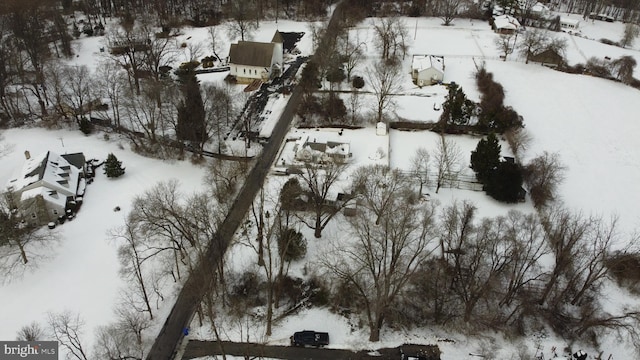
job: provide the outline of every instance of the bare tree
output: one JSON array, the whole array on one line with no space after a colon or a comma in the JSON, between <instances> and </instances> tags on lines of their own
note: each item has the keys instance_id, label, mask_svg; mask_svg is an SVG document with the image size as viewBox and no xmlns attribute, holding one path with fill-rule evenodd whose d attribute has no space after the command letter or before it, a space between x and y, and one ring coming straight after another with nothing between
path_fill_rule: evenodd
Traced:
<instances>
[{"instance_id":1,"label":"bare tree","mask_svg":"<svg viewBox=\"0 0 640 360\"><path fill-rule=\"evenodd\" d=\"M146 63L151 41L150 35L145 28L124 28L122 29L115 29L107 34L107 40L111 57L114 61L127 71L131 91L137 95L141 94L140 80L141 72L144 68Z\"/></svg>"},{"instance_id":2,"label":"bare tree","mask_svg":"<svg viewBox=\"0 0 640 360\"><path fill-rule=\"evenodd\" d=\"M633 74L634 68L636 67L637 63L634 57L626 55L628 56L623 56L613 61L612 64L613 70L617 76L617 78L626 84L632 83L634 79Z\"/></svg>"},{"instance_id":3,"label":"bare tree","mask_svg":"<svg viewBox=\"0 0 640 360\"><path fill-rule=\"evenodd\" d=\"M377 47L380 51L383 62L395 62L400 58L404 59L409 45L406 42L408 38L408 35L406 27L402 19L396 16L390 16L374 21L373 26L376 38L374 40Z\"/></svg>"},{"instance_id":4,"label":"bare tree","mask_svg":"<svg viewBox=\"0 0 640 360\"><path fill-rule=\"evenodd\" d=\"M344 43L342 53L342 60L345 64L346 78L347 81L351 81L351 76L354 70L362 61L365 52L367 48L366 42L360 40L360 32L358 31L356 35L354 40L345 39L343 42Z\"/></svg>"},{"instance_id":5,"label":"bare tree","mask_svg":"<svg viewBox=\"0 0 640 360\"><path fill-rule=\"evenodd\" d=\"M223 152L225 133L230 129L230 123L237 114L238 110L232 96L230 87L220 87L210 83L202 84L204 106L205 110L205 132L207 141L214 139L217 145L218 154Z\"/></svg>"},{"instance_id":6,"label":"bare tree","mask_svg":"<svg viewBox=\"0 0 640 360\"><path fill-rule=\"evenodd\" d=\"M258 25L255 17L250 16L256 13L255 5L252 0L239 0L231 3L231 14L232 20L227 23L227 29L229 38L234 39L239 37L241 41L249 40L255 30L257 29Z\"/></svg>"},{"instance_id":7,"label":"bare tree","mask_svg":"<svg viewBox=\"0 0 640 360\"><path fill-rule=\"evenodd\" d=\"M381 328L385 323L386 317L398 298L402 295L408 282L416 271L419 264L425 261L432 251L431 242L435 237L433 230L434 207L429 203L413 206L403 194L408 194L411 190L405 187L398 187L391 195L391 201L385 205L381 203L358 208L357 215L349 219L353 236L349 241L341 241L332 248L332 253L324 255L321 261L327 269L341 280L354 288L354 294L361 303L370 332L369 341L379 341ZM371 198L371 202L386 201L386 197ZM379 216L372 211L373 208L384 209ZM379 217L379 225L375 225L373 217Z\"/></svg>"},{"instance_id":8,"label":"bare tree","mask_svg":"<svg viewBox=\"0 0 640 360\"><path fill-rule=\"evenodd\" d=\"M436 194L443 185L451 184L456 181L460 170L461 151L452 139L446 139L444 135L441 133L437 146L433 155L436 168Z\"/></svg>"},{"instance_id":9,"label":"bare tree","mask_svg":"<svg viewBox=\"0 0 640 360\"><path fill-rule=\"evenodd\" d=\"M512 53L514 49L515 45L512 40L514 35L506 34L501 34L495 39L495 43L496 47L501 54L501 57L505 62L508 56L508 55Z\"/></svg>"},{"instance_id":10,"label":"bare tree","mask_svg":"<svg viewBox=\"0 0 640 360\"><path fill-rule=\"evenodd\" d=\"M309 198L309 207L313 214L313 222L309 222L302 218L302 222L310 228L314 230L314 237L320 238L323 230L331 219L346 205L346 201L336 202L332 203L331 195L337 191L335 188L341 177L345 172L347 165L343 163L333 161L329 161L323 165L311 162L306 162L300 176L308 192Z\"/></svg>"},{"instance_id":11,"label":"bare tree","mask_svg":"<svg viewBox=\"0 0 640 360\"><path fill-rule=\"evenodd\" d=\"M208 29L209 41L209 45L211 50L213 54L216 58L217 60L222 61L222 60L218 54L223 45L224 45L220 38L220 36L219 32L215 26L210 26Z\"/></svg>"},{"instance_id":12,"label":"bare tree","mask_svg":"<svg viewBox=\"0 0 640 360\"><path fill-rule=\"evenodd\" d=\"M43 329L40 324L35 321L31 323L22 327L18 332L16 336L16 340L21 341L39 341L44 340L45 333Z\"/></svg>"},{"instance_id":13,"label":"bare tree","mask_svg":"<svg viewBox=\"0 0 640 360\"><path fill-rule=\"evenodd\" d=\"M439 16L442 20L444 26L449 26L458 15L461 8L465 1L463 0L440 0L440 6L438 7L439 11Z\"/></svg>"},{"instance_id":14,"label":"bare tree","mask_svg":"<svg viewBox=\"0 0 640 360\"><path fill-rule=\"evenodd\" d=\"M532 141L532 137L527 131L526 129L519 127L510 127L504 134L505 137L515 158L519 160L522 153L528 149Z\"/></svg>"},{"instance_id":15,"label":"bare tree","mask_svg":"<svg viewBox=\"0 0 640 360\"><path fill-rule=\"evenodd\" d=\"M151 298L148 289L147 283L148 279L143 268L143 264L157 254L156 251L163 251L159 249L150 250L144 243L150 241L144 238L144 233L139 229L140 223L128 220L123 228L114 231L111 235L114 242L118 244L118 256L120 263L120 275L132 285L134 294L139 297L143 304L143 308L141 311L148 313L150 319L153 319L153 312L151 306ZM133 305L137 307L137 301L133 301Z\"/></svg>"},{"instance_id":16,"label":"bare tree","mask_svg":"<svg viewBox=\"0 0 640 360\"><path fill-rule=\"evenodd\" d=\"M632 45L635 40L640 34L640 27L637 25L633 23L628 23L626 24L625 25L623 35L619 43L621 47L625 48L628 46Z\"/></svg>"},{"instance_id":17,"label":"bare tree","mask_svg":"<svg viewBox=\"0 0 640 360\"><path fill-rule=\"evenodd\" d=\"M125 89L127 85L126 73L120 66L110 61L103 61L97 66L95 78L96 91L103 97L109 99L109 106L111 113L113 124L118 131L121 126L120 115L122 100L122 95L126 93Z\"/></svg>"},{"instance_id":18,"label":"bare tree","mask_svg":"<svg viewBox=\"0 0 640 360\"><path fill-rule=\"evenodd\" d=\"M27 219L21 214L38 214L32 207L36 207L35 201L26 200L21 203L19 211L12 193L8 192L0 196L0 268L4 276L0 282L8 282L15 278L19 277L27 270L36 267L39 261L46 259L48 248L54 245L57 240L57 231L44 231L38 226L31 223L31 219Z\"/></svg>"},{"instance_id":19,"label":"bare tree","mask_svg":"<svg viewBox=\"0 0 640 360\"><path fill-rule=\"evenodd\" d=\"M116 310L117 320L115 323L98 328L96 337L95 354L98 358L125 360L142 360L145 356L145 346L143 334L149 328L151 324L148 318L139 312L131 311L125 307L121 307Z\"/></svg>"},{"instance_id":20,"label":"bare tree","mask_svg":"<svg viewBox=\"0 0 640 360\"><path fill-rule=\"evenodd\" d=\"M413 156L411 162L411 173L416 180L418 181L419 185L418 193L417 194L419 197L423 195L423 190L424 186L428 186L429 176L429 165L430 156L428 150L425 148L421 147L416 150Z\"/></svg>"},{"instance_id":21,"label":"bare tree","mask_svg":"<svg viewBox=\"0 0 640 360\"><path fill-rule=\"evenodd\" d=\"M81 338L84 326L84 322L81 318L79 314L75 314L69 311L67 311L60 313L48 313L48 322L52 336L57 340L60 346L67 350L68 356L72 357L78 360L89 360L89 355L83 346L83 343Z\"/></svg>"},{"instance_id":22,"label":"bare tree","mask_svg":"<svg viewBox=\"0 0 640 360\"><path fill-rule=\"evenodd\" d=\"M402 89L401 80L402 73L399 64L393 63L377 62L372 69L369 69L369 83L376 97L377 102L376 107L376 121L379 122L383 120L384 112L393 107L393 96L399 92Z\"/></svg>"},{"instance_id":23,"label":"bare tree","mask_svg":"<svg viewBox=\"0 0 640 360\"><path fill-rule=\"evenodd\" d=\"M561 162L559 154L555 153L551 154L544 151L541 155L531 160L525 167L524 176L528 185L531 198L536 207L543 207L550 202L555 200L557 189L563 179L563 175L565 167Z\"/></svg>"},{"instance_id":24,"label":"bare tree","mask_svg":"<svg viewBox=\"0 0 640 360\"><path fill-rule=\"evenodd\" d=\"M148 40L148 46L146 49L143 59L141 70L149 74L155 81L159 81L165 68L167 68L176 61L177 56L176 45L174 39L159 37L155 37ZM193 49L189 48L192 56L198 56L197 52ZM152 32L148 28L145 32ZM147 74L141 74L141 76L147 76Z\"/></svg>"},{"instance_id":25,"label":"bare tree","mask_svg":"<svg viewBox=\"0 0 640 360\"><path fill-rule=\"evenodd\" d=\"M544 49L548 45L549 39L548 35L545 30L543 30L536 28L530 28L523 36L520 42L516 45L520 56L526 59L525 63L529 62L531 56L536 54ZM499 48L503 45L500 43Z\"/></svg>"},{"instance_id":26,"label":"bare tree","mask_svg":"<svg viewBox=\"0 0 640 360\"><path fill-rule=\"evenodd\" d=\"M387 213L389 209L397 199L398 196L408 197L408 194L404 194L403 191L408 190L410 185L405 176L402 175L399 170L390 168L383 165L372 165L360 167L353 173L353 183L354 195L361 200L371 213L375 215L375 224L379 225L382 216Z\"/></svg>"},{"instance_id":27,"label":"bare tree","mask_svg":"<svg viewBox=\"0 0 640 360\"><path fill-rule=\"evenodd\" d=\"M64 97L68 105L73 109L76 122L79 122L83 115L91 110L91 102L93 99L93 87L91 86L93 82L89 71L86 66L66 66L62 68L62 74L64 81Z\"/></svg>"}]
</instances>

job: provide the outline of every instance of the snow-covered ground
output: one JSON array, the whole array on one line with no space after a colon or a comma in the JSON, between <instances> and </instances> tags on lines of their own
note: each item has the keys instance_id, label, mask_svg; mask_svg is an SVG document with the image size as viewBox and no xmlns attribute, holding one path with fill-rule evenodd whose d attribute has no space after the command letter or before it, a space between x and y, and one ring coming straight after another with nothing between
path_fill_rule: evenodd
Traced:
<instances>
[{"instance_id":1,"label":"snow-covered ground","mask_svg":"<svg viewBox=\"0 0 640 360\"><path fill-rule=\"evenodd\" d=\"M33 156L50 150L59 154L83 152L88 160L94 158L104 161L109 153L114 153L126 169L125 175L117 179L108 179L99 167L94 183L88 185L82 206L75 219L57 227L55 231L59 232L59 242L52 247L48 260L30 259L39 266L33 271L1 287L2 299L0 309L0 339L15 339L18 329L34 321L46 326L48 312L59 313L68 310L80 314L85 323L82 340L91 345L96 327L106 325L114 318L113 311L124 284L118 275L117 245L110 240L109 231L124 224L124 220L131 208L131 200L160 181L175 178L179 180L185 193L191 193L201 188L204 169L185 161L163 161L146 158L131 152L126 141L105 141L102 134L87 136L78 131L35 129L13 129L3 131L4 141L13 147L13 151L0 159L0 167L5 170L0 174L0 184L6 184L13 172L20 169L25 160L24 151L28 150ZM120 207L120 211L113 211L116 206Z\"/></svg>"},{"instance_id":2,"label":"snow-covered ground","mask_svg":"<svg viewBox=\"0 0 640 360\"><path fill-rule=\"evenodd\" d=\"M639 194L634 188L640 181L640 151L635 142L640 125L634 117L636 101L640 102L640 92L620 84L591 77L565 74L519 61L497 61L499 54L494 42L496 36L485 22L458 18L452 27L442 27L440 19L407 19L406 23L412 38L410 54L444 54L446 61L445 82L455 82L461 85L470 99L477 101L479 97L473 77L476 64L485 61L488 69L506 89L506 104L512 106L523 116L527 131L533 136L533 143L524 156L527 160L543 151L558 152L568 169L560 193L567 206L588 213L594 212L606 216L619 214L621 231L629 233L640 227ZM126 168L125 177L111 181L99 172L94 183L88 186L83 206L76 219L59 227L60 242L53 250L50 259L41 263L38 269L2 287L0 339L13 339L18 328L33 321L45 322L47 311L58 312L69 309L80 313L86 323L85 340L91 343L96 326L108 324L113 318L112 310L123 284L119 277L115 246L108 241L107 231L124 223L132 198L160 181L178 176L185 193L200 188L204 169L182 161L168 162L144 158L120 147L117 140L106 141L98 134L86 137L78 131L54 131L39 129L17 129L3 131L6 142L15 145L12 153L0 159L0 184L4 184L23 162L25 149L34 154L44 151L71 152L82 151L90 158L104 159L109 152L116 154ZM381 343L370 344L364 331L351 326L347 320L322 309L311 309L278 323L269 342L284 344L292 332L317 323L316 330L331 330L333 348L372 348L378 346L396 346L404 342L430 343L442 338L453 339L456 343L438 342L445 360L469 358L469 353L481 353L483 349L495 349L494 359L509 359L517 355L519 343L490 334L467 338L445 330L383 329ZM388 136L386 158L391 166L406 170L417 147L434 148L438 137L430 132L404 132L391 130ZM398 97L396 112L406 119L429 121L438 114L432 111L437 97L444 99L442 87L417 89L407 80L403 92L421 94ZM616 58L626 53L640 59L637 47L622 49L577 36L558 34L568 39L567 57L571 63L582 62L591 56ZM513 208L532 212L530 203L507 206L497 203L481 192L441 189L438 195L430 194L444 204L463 199L472 200L478 207L482 217L502 214ZM376 158L375 128L346 131L341 137L349 140L355 163L362 163ZM78 56L72 62L94 68L103 55L99 49L105 46L100 37L75 41ZM622 24L588 20L580 25L583 36L594 39L607 38L617 41L622 34ZM276 28L285 31L309 31L306 23L279 21L277 25L273 22L264 22L252 39L268 42ZM540 338L532 337L522 340L528 354L534 353L539 342L546 358L551 357L551 347L563 348L565 343L557 337L548 335ZM355 72L364 75L376 54L372 39L370 23L365 22L353 30L367 44L368 61ZM612 336L602 338L603 349L615 359L634 358L634 354ZM611 284L607 284L607 308L618 309L627 304L635 305L627 294ZM179 41L207 42L207 29L183 29ZM478 139L467 137L455 137L466 162ZM304 55L311 52L311 38L307 34L298 45ZM199 75L202 81L221 81L227 73ZM196 328L193 337L209 337L205 330ZM160 312L165 314L172 300L168 297ZM273 113L282 107L279 102L273 102ZM404 64L408 74L409 55ZM121 212L113 212L114 206L120 206ZM327 235L339 230L328 228ZM228 52L226 45L221 57Z\"/></svg>"}]
</instances>

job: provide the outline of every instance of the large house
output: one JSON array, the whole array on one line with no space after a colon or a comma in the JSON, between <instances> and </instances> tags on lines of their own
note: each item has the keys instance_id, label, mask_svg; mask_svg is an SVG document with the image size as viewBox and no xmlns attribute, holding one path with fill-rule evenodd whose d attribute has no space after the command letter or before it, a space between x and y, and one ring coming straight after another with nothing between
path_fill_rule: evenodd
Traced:
<instances>
[{"instance_id":1,"label":"large house","mask_svg":"<svg viewBox=\"0 0 640 360\"><path fill-rule=\"evenodd\" d=\"M281 74L283 63L283 43L282 36L277 30L273 38L269 43L246 41L241 41L231 45L229 56L230 75L234 76L239 83L251 83L256 80L266 81Z\"/></svg>"},{"instance_id":2,"label":"large house","mask_svg":"<svg viewBox=\"0 0 640 360\"><path fill-rule=\"evenodd\" d=\"M502 15L493 17L493 27L494 31L500 34L513 34L520 29L521 26L518 20L514 17L510 15Z\"/></svg>"},{"instance_id":3,"label":"large house","mask_svg":"<svg viewBox=\"0 0 640 360\"><path fill-rule=\"evenodd\" d=\"M85 169L85 159L82 153L59 155L49 151L32 158L27 150L25 153L26 161L20 172L8 182L6 192L10 195L12 203L18 210L24 219L33 224L42 225L57 220L66 213L68 209L81 200L85 190L86 182L84 177Z\"/></svg>"},{"instance_id":4,"label":"large house","mask_svg":"<svg viewBox=\"0 0 640 360\"><path fill-rule=\"evenodd\" d=\"M295 160L306 162L311 161L319 163L331 161L340 162L346 162L352 155L350 151L350 143L331 141L316 138L312 139L308 135L304 135L296 141L295 152Z\"/></svg>"},{"instance_id":5,"label":"large house","mask_svg":"<svg viewBox=\"0 0 640 360\"><path fill-rule=\"evenodd\" d=\"M439 83L443 81L445 65L444 62L444 57L431 55L413 55L411 72L413 81L419 86L426 86Z\"/></svg>"}]
</instances>

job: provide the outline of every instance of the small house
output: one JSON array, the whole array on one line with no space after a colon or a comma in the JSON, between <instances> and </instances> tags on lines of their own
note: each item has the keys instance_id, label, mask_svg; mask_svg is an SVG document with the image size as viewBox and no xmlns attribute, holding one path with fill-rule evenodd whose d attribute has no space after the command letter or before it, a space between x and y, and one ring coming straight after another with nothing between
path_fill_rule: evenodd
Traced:
<instances>
[{"instance_id":1,"label":"small house","mask_svg":"<svg viewBox=\"0 0 640 360\"><path fill-rule=\"evenodd\" d=\"M411 72L414 83L419 86L426 86L436 84L442 82L444 77L445 64L444 63L444 57L431 55L414 55L412 61L412 67Z\"/></svg>"},{"instance_id":2,"label":"small house","mask_svg":"<svg viewBox=\"0 0 640 360\"><path fill-rule=\"evenodd\" d=\"M577 32L579 29L580 20L563 17L560 17L560 27L563 31L571 33L573 32Z\"/></svg>"},{"instance_id":3,"label":"small house","mask_svg":"<svg viewBox=\"0 0 640 360\"><path fill-rule=\"evenodd\" d=\"M520 29L521 26L518 20L514 17L510 15L501 15L493 17L493 26L492 24L493 29L496 33L508 35L513 34Z\"/></svg>"},{"instance_id":4,"label":"small house","mask_svg":"<svg viewBox=\"0 0 640 360\"><path fill-rule=\"evenodd\" d=\"M81 199L84 194L86 183L84 177L86 163L82 153L59 155L52 152L46 152L31 158L29 151L25 152L26 162L18 174L8 182L5 193L10 195L10 199L25 221L38 225L43 225L56 220L66 214L67 209Z\"/></svg>"},{"instance_id":5,"label":"small house","mask_svg":"<svg viewBox=\"0 0 640 360\"><path fill-rule=\"evenodd\" d=\"M264 42L242 41L231 45L229 55L229 59L230 75L234 76L239 83L249 84L257 80L264 82L281 75L283 64L283 50L282 37L277 30L271 42L266 43Z\"/></svg>"}]
</instances>

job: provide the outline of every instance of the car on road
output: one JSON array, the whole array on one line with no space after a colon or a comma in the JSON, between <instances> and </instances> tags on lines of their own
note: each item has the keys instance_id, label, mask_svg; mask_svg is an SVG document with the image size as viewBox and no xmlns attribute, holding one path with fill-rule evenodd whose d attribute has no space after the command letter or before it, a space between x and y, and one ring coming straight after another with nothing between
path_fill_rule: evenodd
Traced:
<instances>
[{"instance_id":1,"label":"car on road","mask_svg":"<svg viewBox=\"0 0 640 360\"><path fill-rule=\"evenodd\" d=\"M321 347L325 346L329 344L329 334L325 332L318 332L310 330L303 330L305 331L295 332L290 338L291 346L308 346Z\"/></svg>"}]
</instances>

